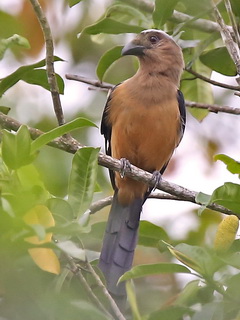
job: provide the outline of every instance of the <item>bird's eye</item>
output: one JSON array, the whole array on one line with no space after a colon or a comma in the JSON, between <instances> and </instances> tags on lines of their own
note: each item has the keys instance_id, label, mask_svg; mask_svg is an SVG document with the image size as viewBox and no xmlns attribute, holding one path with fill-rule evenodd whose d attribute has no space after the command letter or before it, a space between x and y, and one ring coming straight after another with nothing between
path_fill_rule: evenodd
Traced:
<instances>
[{"instance_id":1,"label":"bird's eye","mask_svg":"<svg viewBox=\"0 0 240 320\"><path fill-rule=\"evenodd\" d=\"M160 39L156 36L151 36L150 35L149 40L152 44L156 44L159 40Z\"/></svg>"}]
</instances>

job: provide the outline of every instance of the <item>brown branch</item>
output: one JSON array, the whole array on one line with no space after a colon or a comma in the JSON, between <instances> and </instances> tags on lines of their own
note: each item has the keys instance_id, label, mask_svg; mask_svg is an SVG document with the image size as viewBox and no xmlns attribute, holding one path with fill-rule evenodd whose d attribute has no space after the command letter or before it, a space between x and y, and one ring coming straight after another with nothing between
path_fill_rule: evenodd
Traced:
<instances>
[{"instance_id":1,"label":"brown branch","mask_svg":"<svg viewBox=\"0 0 240 320\"><path fill-rule=\"evenodd\" d=\"M110 304L111 308L115 315L116 315L117 319L122 320L126 320L125 318L118 307L116 303L108 291L106 287L103 283L98 275L93 268L89 262L87 262L87 267L90 272L94 278L97 283L97 284L101 289L104 295L107 299Z\"/></svg>"},{"instance_id":2,"label":"brown branch","mask_svg":"<svg viewBox=\"0 0 240 320\"><path fill-rule=\"evenodd\" d=\"M185 101L187 107L194 108L199 108L206 109L212 112L216 113L221 112L238 115L240 114L240 108L238 108L227 106L222 106L214 104L213 105L209 104L199 103L191 101ZM101 82L97 80L93 80L88 78L77 75L75 75L67 74L66 77L67 79L82 82L101 89L105 91L107 91L112 88L115 86L105 82ZM236 89L240 90L240 87L235 86L231 86L231 89L238 90ZM195 76L196 74L202 77L202 76L198 74L194 71L193 70ZM207 79L212 82L212 80L207 78L205 79ZM186 70L190 73L192 71Z\"/></svg>"},{"instance_id":3,"label":"brown branch","mask_svg":"<svg viewBox=\"0 0 240 320\"><path fill-rule=\"evenodd\" d=\"M162 179L160 183L157 186L157 188L165 192L177 197L181 198L182 201L188 201L200 205L204 205L196 201L197 192L189 190L176 184L170 183ZM61 137L52 141L49 145L54 147L65 151L71 153L75 153L79 149L84 146L79 143L74 139L70 140L63 137ZM127 168L126 175L135 180L141 181L153 187L156 185L152 177L152 174L141 169L135 166L131 165L130 169ZM122 169L122 165L120 160L115 159L100 152L98 157L98 161L99 165L103 166L112 170L120 172ZM0 114L0 125L4 128L16 131L22 124L13 119L1 113ZM224 213L229 215L232 214L239 215L224 207L214 203L206 207L210 209ZM39 130L32 128L28 128L32 138L35 139L43 133Z\"/></svg>"},{"instance_id":4,"label":"brown branch","mask_svg":"<svg viewBox=\"0 0 240 320\"><path fill-rule=\"evenodd\" d=\"M238 91L240 91L240 86L236 86L230 85L213 80L202 75L198 73L192 69L188 68L185 68L186 71L193 75L197 78L209 83L213 85L221 87L227 89Z\"/></svg>"},{"instance_id":5,"label":"brown branch","mask_svg":"<svg viewBox=\"0 0 240 320\"><path fill-rule=\"evenodd\" d=\"M223 42L224 42L229 53L236 66L238 75L240 75L240 50L237 46L233 39L232 35L225 23L221 15L221 14L213 0L212 1L213 12L216 20L220 28L220 32L222 36Z\"/></svg>"},{"instance_id":6,"label":"brown branch","mask_svg":"<svg viewBox=\"0 0 240 320\"><path fill-rule=\"evenodd\" d=\"M56 78L54 67L54 49L52 36L50 27L47 20L43 10L42 9L40 5L38 0L30 0L30 1L38 19L43 32L45 42L46 46L46 68L48 80L49 85L53 103L55 114L58 121L59 126L60 125L64 124L64 117L60 99L59 90Z\"/></svg>"},{"instance_id":7,"label":"brown branch","mask_svg":"<svg viewBox=\"0 0 240 320\"><path fill-rule=\"evenodd\" d=\"M89 209L90 213L91 214L95 214L95 213L112 204L113 196L109 196L109 197L104 198L97 201L93 203L92 204ZM179 197L173 195L157 192L153 193L151 193L148 198L154 199L171 200L181 201L183 200Z\"/></svg>"},{"instance_id":8,"label":"brown branch","mask_svg":"<svg viewBox=\"0 0 240 320\"><path fill-rule=\"evenodd\" d=\"M222 106L214 104L196 103L198 102L189 101L185 101L186 106L192 108L196 108L207 109L208 111L216 113L221 112L237 115L240 115L240 108L233 107L227 106Z\"/></svg>"},{"instance_id":9,"label":"brown branch","mask_svg":"<svg viewBox=\"0 0 240 320\"><path fill-rule=\"evenodd\" d=\"M99 309L103 311L108 318L114 320L113 316L109 313L105 307L100 301L97 297L92 290L90 286L83 275L80 267L75 263L74 259L67 254L68 253L63 252L63 254L65 257L68 263L70 271L78 278L81 284L82 284L88 295L93 302ZM118 318L119 320L123 320L125 318Z\"/></svg>"}]
</instances>

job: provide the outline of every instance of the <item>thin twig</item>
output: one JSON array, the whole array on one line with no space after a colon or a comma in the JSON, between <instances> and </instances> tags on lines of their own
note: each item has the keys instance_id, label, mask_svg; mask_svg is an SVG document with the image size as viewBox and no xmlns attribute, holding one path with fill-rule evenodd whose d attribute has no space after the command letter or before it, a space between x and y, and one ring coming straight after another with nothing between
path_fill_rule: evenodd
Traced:
<instances>
[{"instance_id":1,"label":"thin twig","mask_svg":"<svg viewBox=\"0 0 240 320\"><path fill-rule=\"evenodd\" d=\"M186 71L193 75L197 78L209 83L213 85L221 87L227 89L238 91L240 91L240 86L236 86L230 85L213 80L198 73L192 69L188 68L185 68Z\"/></svg>"},{"instance_id":2,"label":"thin twig","mask_svg":"<svg viewBox=\"0 0 240 320\"><path fill-rule=\"evenodd\" d=\"M74 262L73 258L68 255L67 253L63 253L65 257L68 262L70 269L71 272L78 278L85 289L88 295L92 300L95 305L98 306L99 309L103 311L108 318L114 320L113 316L109 313L105 307L97 297L92 290L82 273L80 267ZM123 319L119 318L117 319L121 320Z\"/></svg>"},{"instance_id":3,"label":"thin twig","mask_svg":"<svg viewBox=\"0 0 240 320\"><path fill-rule=\"evenodd\" d=\"M111 196L95 201L94 204L93 202L89 209L90 213L90 214L94 214L107 206L111 205L113 198L113 196ZM148 198L154 199L171 200L181 201L183 200L179 197L168 194L157 192L153 193L151 193Z\"/></svg>"},{"instance_id":4,"label":"thin twig","mask_svg":"<svg viewBox=\"0 0 240 320\"><path fill-rule=\"evenodd\" d=\"M167 182L166 180L162 179L160 183L157 185L157 189L159 189L165 192L181 198L182 201L187 201L201 205L205 205L196 201L197 192L189 190L185 188L175 184ZM126 175L135 180L141 181L155 188L155 183L151 173L145 171L135 166L131 165L129 169L126 170ZM76 151L84 146L79 143L75 140L70 140L60 137L61 138L54 139L49 145L54 147L65 151L71 153L75 153ZM115 159L100 152L98 157L98 161L99 165L103 166L112 170L120 172L122 169L122 164L120 160ZM0 126L9 130L17 131L21 124L21 123L1 113L0 114ZM233 214L239 217L239 215L224 207L214 203L206 207L229 215ZM35 139L43 133L39 130L32 128L28 128L32 138Z\"/></svg>"},{"instance_id":5,"label":"thin twig","mask_svg":"<svg viewBox=\"0 0 240 320\"><path fill-rule=\"evenodd\" d=\"M233 107L227 106L222 106L214 104L209 104L201 103L190 101L185 101L186 106L192 108L198 108L205 109L211 112L215 113L222 112L236 115L240 115L240 108Z\"/></svg>"},{"instance_id":6,"label":"thin twig","mask_svg":"<svg viewBox=\"0 0 240 320\"><path fill-rule=\"evenodd\" d=\"M122 320L126 320L125 318L119 309L116 303L106 288L106 287L103 283L98 275L93 268L89 262L87 262L87 267L91 274L94 278L97 284L102 290L103 293L108 300L108 301L110 304L112 310L117 317L117 319Z\"/></svg>"},{"instance_id":7,"label":"thin twig","mask_svg":"<svg viewBox=\"0 0 240 320\"><path fill-rule=\"evenodd\" d=\"M222 36L223 41L230 55L236 66L237 72L239 76L240 74L240 49L239 49L234 41L232 36L221 15L221 14L213 0L212 0L212 4L213 10L215 17L216 20L219 25L220 29L220 32Z\"/></svg>"},{"instance_id":8,"label":"thin twig","mask_svg":"<svg viewBox=\"0 0 240 320\"><path fill-rule=\"evenodd\" d=\"M56 78L54 67L54 49L52 36L50 27L47 20L43 10L42 9L40 5L38 0L30 0L30 1L38 19L43 32L45 42L46 46L46 68L48 80L49 85L53 103L55 114L58 121L59 126L60 125L64 124L64 117L60 99L59 90Z\"/></svg>"},{"instance_id":9,"label":"thin twig","mask_svg":"<svg viewBox=\"0 0 240 320\"><path fill-rule=\"evenodd\" d=\"M238 108L227 106L222 106L214 104L209 104L199 103L191 101L185 101L187 107L195 108L199 108L206 109L212 112L216 113L221 112L238 115L240 114L240 108ZM107 91L112 88L115 86L105 82L101 82L97 80L93 80L88 78L77 75L67 74L66 77L67 79L82 82L101 89L105 91ZM190 69L187 71L199 77L204 78L203 80L207 79L207 81L212 83L216 85L217 82L213 83L214 81L203 76ZM223 84L220 83L221 85L228 86L228 89L236 90L240 90L240 87L236 86L230 86Z\"/></svg>"}]
</instances>

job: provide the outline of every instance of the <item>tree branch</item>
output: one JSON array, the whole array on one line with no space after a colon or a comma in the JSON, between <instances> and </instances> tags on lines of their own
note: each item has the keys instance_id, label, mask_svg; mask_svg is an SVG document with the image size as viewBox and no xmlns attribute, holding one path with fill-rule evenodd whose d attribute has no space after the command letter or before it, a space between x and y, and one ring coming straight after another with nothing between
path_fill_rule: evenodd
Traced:
<instances>
[{"instance_id":1,"label":"tree branch","mask_svg":"<svg viewBox=\"0 0 240 320\"><path fill-rule=\"evenodd\" d=\"M187 107L194 108L199 108L206 109L212 112L216 113L221 112L238 115L240 114L240 108L231 107L227 106L222 106L214 104L213 105L209 104L199 103L191 101L185 101ZM105 91L107 91L115 86L105 82L101 82L97 80L93 80L77 75L66 74L66 78L70 80L73 80L85 83L90 85L101 89ZM240 92L240 87L236 86L231 86L230 85L231 89L237 90L237 88ZM197 75L200 77L204 77L194 72L196 71L188 71L195 74L193 75ZM212 82L212 80L207 78L206 77L207 80Z\"/></svg>"},{"instance_id":2,"label":"tree branch","mask_svg":"<svg viewBox=\"0 0 240 320\"><path fill-rule=\"evenodd\" d=\"M46 68L48 80L49 85L53 103L55 114L58 121L59 126L60 125L64 124L64 117L60 99L59 90L56 78L54 67L54 49L52 36L50 27L47 20L43 10L42 9L38 1L39 0L30 0L30 1L38 19L43 32L45 42L46 46Z\"/></svg>"},{"instance_id":3,"label":"tree branch","mask_svg":"<svg viewBox=\"0 0 240 320\"><path fill-rule=\"evenodd\" d=\"M185 68L186 71L195 76L195 77L200 79L213 85L221 87L227 89L238 91L240 91L240 86L236 86L230 85L213 80L202 75L193 70L194 69L189 68Z\"/></svg>"},{"instance_id":4,"label":"tree branch","mask_svg":"<svg viewBox=\"0 0 240 320\"><path fill-rule=\"evenodd\" d=\"M213 0L212 1L212 5L215 18L220 28L220 31L223 41L224 42L229 53L236 66L238 75L240 75L240 49L239 49L234 41L230 31L229 32L229 28L226 25L216 5Z\"/></svg>"},{"instance_id":5,"label":"tree branch","mask_svg":"<svg viewBox=\"0 0 240 320\"><path fill-rule=\"evenodd\" d=\"M104 312L107 317L108 315L108 318L114 320L113 316L109 313L105 307L100 301L94 293L83 275L80 267L75 263L74 259L67 254L68 253L63 252L64 255L68 263L70 270L79 280L83 286L87 293L90 298L97 307ZM118 317L117 319L122 320L126 319L123 317ZM87 269L91 270L90 269L90 268ZM112 297L111 300L113 300ZM88 267L88 263L87 266Z\"/></svg>"},{"instance_id":6,"label":"tree branch","mask_svg":"<svg viewBox=\"0 0 240 320\"><path fill-rule=\"evenodd\" d=\"M157 189L159 189L174 196L181 198L182 201L187 201L201 205L205 205L196 201L197 192L189 190L181 186L166 181L162 179L160 183L157 185ZM141 181L155 188L155 183L151 173L145 171L131 164L130 168L126 168L126 175L135 180ZM84 146L79 143L74 139L70 140L63 137L59 137L61 138L54 139L49 145L54 147L65 151L71 153L75 153L76 151ZM122 165L120 160L115 159L100 152L98 158L98 164L115 171L121 172L122 168ZM17 131L21 124L21 123L1 113L0 114L0 125L4 128L11 130ZM224 207L214 203L207 206L207 208L224 213L229 215L232 214L239 216L239 215ZM40 130L28 127L30 133L32 138L35 139L42 134L44 134Z\"/></svg>"}]
</instances>

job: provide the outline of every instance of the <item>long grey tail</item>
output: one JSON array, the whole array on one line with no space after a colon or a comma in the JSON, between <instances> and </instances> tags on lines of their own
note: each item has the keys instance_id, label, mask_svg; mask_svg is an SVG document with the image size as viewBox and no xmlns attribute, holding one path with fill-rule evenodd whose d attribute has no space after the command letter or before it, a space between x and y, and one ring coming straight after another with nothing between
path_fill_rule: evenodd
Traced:
<instances>
[{"instance_id":1,"label":"long grey tail","mask_svg":"<svg viewBox=\"0 0 240 320\"><path fill-rule=\"evenodd\" d=\"M117 192L115 192L111 209L109 215L99 262L99 266L105 277L108 290L118 304L123 305L126 298L125 282L122 282L117 285L118 279L127 271L131 268L138 236L138 230L141 210L144 200L140 199L135 199L129 206L122 206L118 201L117 196Z\"/></svg>"}]
</instances>

